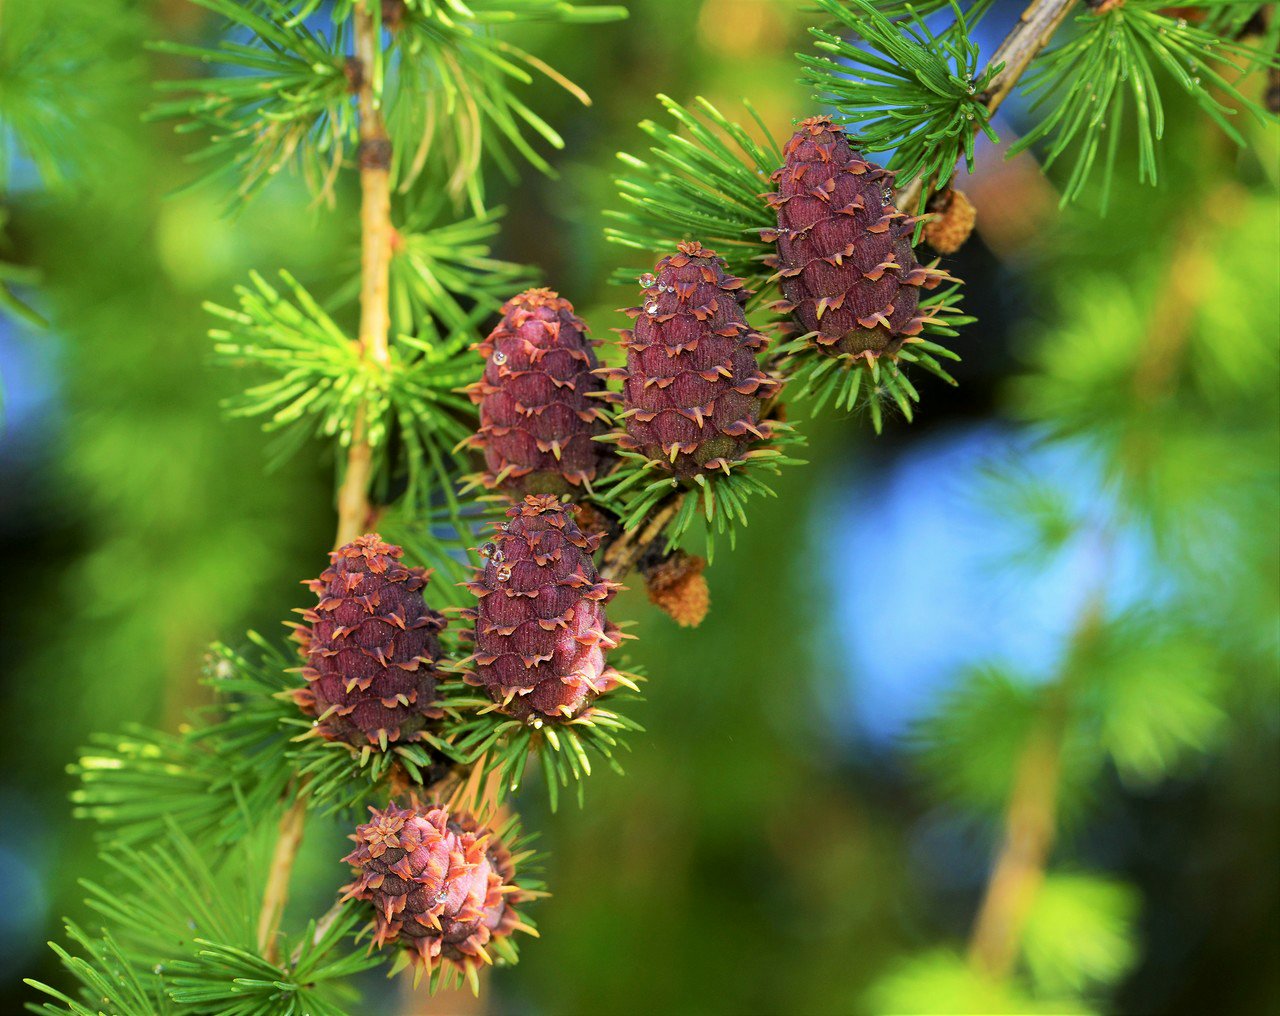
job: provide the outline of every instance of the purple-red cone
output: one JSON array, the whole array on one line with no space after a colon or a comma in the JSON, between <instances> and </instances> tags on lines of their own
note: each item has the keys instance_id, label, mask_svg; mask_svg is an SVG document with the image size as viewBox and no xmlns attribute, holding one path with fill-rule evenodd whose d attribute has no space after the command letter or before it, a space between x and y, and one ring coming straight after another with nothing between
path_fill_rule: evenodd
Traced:
<instances>
[{"instance_id":1,"label":"purple-red cone","mask_svg":"<svg viewBox=\"0 0 1280 1016\"><path fill-rule=\"evenodd\" d=\"M404 809L391 802L384 811L371 807L372 820L358 827L352 838L357 847L342 860L353 868L354 880L342 888L343 898L369 901L373 910L374 944L379 947L396 944L410 951L412 961L429 972L439 960L447 961L464 970L491 961L485 947L492 940L526 929L514 908L525 896L514 882L515 868L509 848L467 814L450 814L442 805Z\"/></svg>"},{"instance_id":2,"label":"purple-red cone","mask_svg":"<svg viewBox=\"0 0 1280 1016\"><path fill-rule=\"evenodd\" d=\"M620 437L619 447L640 452L683 478L719 469L728 471L751 443L770 437L771 425L760 420L762 401L777 392L780 382L761 371L756 355L767 340L748 323L741 304L747 295L742 280L726 274L721 258L695 242L679 244L677 252L660 260L653 276L645 276L644 306L627 311L637 319L633 330L623 331L621 343L627 351L627 367L602 370L600 374L621 379L626 433Z\"/></svg>"},{"instance_id":3,"label":"purple-red cone","mask_svg":"<svg viewBox=\"0 0 1280 1016\"><path fill-rule=\"evenodd\" d=\"M595 478L605 447L592 439L603 430L598 398L592 396L604 387L594 372L598 364L583 321L575 315L571 303L548 289L530 289L505 303L502 319L489 336L475 347L486 359L483 377L466 390L479 409L480 427L468 444L484 452L487 486L501 485L515 492L565 493Z\"/></svg>"},{"instance_id":4,"label":"purple-red cone","mask_svg":"<svg viewBox=\"0 0 1280 1016\"><path fill-rule=\"evenodd\" d=\"M892 203L892 173L865 159L851 148L847 134L825 116L806 119L784 147L785 164L772 175L778 191L766 196L778 217L778 228L761 234L765 241L776 241L778 253L766 262L776 270L785 299L774 307L791 314L816 347L824 352L871 356L896 353L907 338L919 334L929 315L919 311L920 288L932 289L949 276L918 264L910 242L916 219L897 210Z\"/></svg>"},{"instance_id":5,"label":"purple-red cone","mask_svg":"<svg viewBox=\"0 0 1280 1016\"><path fill-rule=\"evenodd\" d=\"M308 684L293 694L304 713L315 717L319 735L358 747L419 740L442 712L435 706L440 644L437 632L446 625L443 617L427 606L422 595L430 576L423 568L408 568L401 562L402 548L384 543L377 534L364 535L330 553L331 565L307 586L319 597L316 607L301 612L305 623L294 627L306 664L301 671Z\"/></svg>"},{"instance_id":6,"label":"purple-red cone","mask_svg":"<svg viewBox=\"0 0 1280 1016\"><path fill-rule=\"evenodd\" d=\"M462 615L475 622L473 668L466 681L483 689L504 713L524 720L561 721L581 716L595 698L619 685L618 673L604 661L606 653L618 645L621 635L606 619L605 608L617 585L601 580L591 557L601 537L583 533L573 518L576 509L549 496L530 495L507 511L508 521L498 526L492 542L481 549L487 560L468 587L478 598L477 606Z\"/></svg>"}]
</instances>

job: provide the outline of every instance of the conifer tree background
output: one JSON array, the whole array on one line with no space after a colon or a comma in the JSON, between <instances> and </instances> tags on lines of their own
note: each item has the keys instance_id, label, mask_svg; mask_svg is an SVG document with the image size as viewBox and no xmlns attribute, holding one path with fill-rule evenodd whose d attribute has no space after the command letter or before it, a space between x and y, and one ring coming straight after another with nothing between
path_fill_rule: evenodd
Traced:
<instances>
[{"instance_id":1,"label":"conifer tree background","mask_svg":"<svg viewBox=\"0 0 1280 1016\"><path fill-rule=\"evenodd\" d=\"M1280 723L1280 322L1276 36L1270 4L1031 3L1026 21L1055 36L1044 55L1000 45L1023 12L1021 4L919 5L925 28L899 3L634 0L626 22L600 5L545 1L380 4L382 18L421 15L412 68L385 83L390 183L417 182L412 198L391 197L403 255L392 263L391 348L411 366L371 401L328 387L273 437L254 426L298 397L297 375L271 375L270 339L301 317L361 334L359 141L352 64L364 4L159 0L151 4L0 0L0 329L4 359L5 706L4 958L6 1011L37 998L18 978L76 990L44 939L69 945L61 925L164 926L166 890L218 863L235 814L182 813L187 843L159 825L124 824L129 851L162 842L162 866L104 868L88 822L69 818L75 758L111 759L135 724L173 733L209 693L200 676L239 673L230 660L305 601L296 581L319 573L357 457L324 433L364 436L373 501L398 504L378 525L438 569L431 604L465 603L442 549L463 517L440 502L471 409L457 392L500 303L537 277L571 298L598 338L631 323L613 308L635 303L635 279L679 238L703 239L755 285L768 279L752 229L770 227L766 178L796 120L822 112L843 116L877 160L899 168L900 207L930 210L951 169L978 211L977 233L942 266L966 282L951 385L921 369L909 375L920 405L893 379L826 392L791 410L807 465L781 469L707 570L713 609L701 628L681 630L646 603L638 573L609 616L638 621L631 656L648 674L623 778L598 768L579 807L550 808L539 774L515 798L526 827L539 831L552 898L533 909L542 938L523 942L521 964L487 977L482 1002L493 1012L677 1011L1267 1011L1280 999L1274 936ZM338 927L289 958L300 983L350 973L366 1001L316 996L339 1011L418 1011L425 1003L384 980ZM215 950L179 973L138 969L136 1011L231 1011L223 983L259 961ZM349 823L310 818L283 926L303 938L334 900ZM243 841L244 875L208 924L256 920L279 812L271 794L249 801L267 820ZM234 102L236 53L194 94L164 83L203 77L221 38L243 47L253 31L269 45L239 69L278 76L274 119ZM351 377L350 346L302 333L310 377ZM463 13L539 13L494 51ZM353 792L348 781L314 778L312 794ZM724 142L715 122L742 124L751 140ZM166 999L151 979L186 977ZM1024 154L1003 162L988 136Z\"/></svg>"}]
</instances>

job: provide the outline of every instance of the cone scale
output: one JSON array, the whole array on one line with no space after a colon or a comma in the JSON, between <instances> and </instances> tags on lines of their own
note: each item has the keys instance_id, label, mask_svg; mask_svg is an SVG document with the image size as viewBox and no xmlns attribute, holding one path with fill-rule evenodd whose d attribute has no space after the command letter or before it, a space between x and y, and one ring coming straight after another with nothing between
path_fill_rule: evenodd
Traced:
<instances>
[{"instance_id":1,"label":"cone scale","mask_svg":"<svg viewBox=\"0 0 1280 1016\"><path fill-rule=\"evenodd\" d=\"M603 381L593 373L598 365L593 349L598 343L586 337L586 327L569 302L548 289L530 289L505 303L502 319L486 339L474 348L486 359L483 377L466 391L479 410L480 427L467 443L483 452L486 469L482 482L489 488L501 486L513 493L567 493L594 480L606 449L593 438L604 430L598 397Z\"/></svg>"},{"instance_id":2,"label":"cone scale","mask_svg":"<svg viewBox=\"0 0 1280 1016\"><path fill-rule=\"evenodd\" d=\"M507 511L508 520L498 525L491 543L480 550L486 561L468 587L477 597L477 607L463 612L463 617L474 622L474 653L466 682L482 689L503 713L533 724L563 722L581 717L597 697L623 683L617 671L605 661L605 655L619 644L621 633L607 621L605 608L618 586L600 579L591 556L601 538L583 533L574 519L576 509L549 496L531 494Z\"/></svg>"},{"instance_id":3,"label":"cone scale","mask_svg":"<svg viewBox=\"0 0 1280 1016\"><path fill-rule=\"evenodd\" d=\"M446 625L443 617L426 605L423 595L430 572L402 564L403 550L370 533L330 553L331 565L307 586L318 596L317 606L301 612L305 624L295 625L295 635L306 663L301 672L308 684L293 694L303 712L316 718L315 729L321 737L359 747L375 745L386 751L388 743L427 740L430 726L443 714L436 705L437 663L442 653L438 633Z\"/></svg>"},{"instance_id":4,"label":"cone scale","mask_svg":"<svg viewBox=\"0 0 1280 1016\"><path fill-rule=\"evenodd\" d=\"M931 289L950 277L917 261L910 241L916 218L903 214L892 203L892 173L865 159L852 148L845 132L824 116L804 120L784 148L785 163L771 177L778 189L765 197L778 214L778 228L762 233L763 240L776 243L777 252L765 262L774 269L785 298L773 307L792 316L799 331L821 352L868 357L895 354L907 339L920 334L930 315L919 308L921 289Z\"/></svg>"},{"instance_id":5,"label":"cone scale","mask_svg":"<svg viewBox=\"0 0 1280 1016\"><path fill-rule=\"evenodd\" d=\"M477 966L494 962L489 950L518 930L532 930L522 922L515 908L520 901L536 894L527 894L515 884L515 862L507 844L465 812L452 813L441 805L403 808L392 802L383 810L371 807L371 821L358 827L352 838L357 846L342 861L352 867L354 880L342 888L343 900L354 899L368 902L373 912L373 944L377 947L400 946L406 950L411 964L428 973L443 962L472 977Z\"/></svg>"},{"instance_id":6,"label":"cone scale","mask_svg":"<svg viewBox=\"0 0 1280 1016\"><path fill-rule=\"evenodd\" d=\"M625 433L617 436L620 449L639 453L681 479L722 471L740 463L748 446L773 436L773 425L760 419L763 402L778 392L779 381L763 372L756 357L767 339L748 324L742 305L749 294L740 280L726 273L721 258L695 242L680 244L675 253L660 260L653 274L643 277L643 304L626 312L635 319L635 328L621 332L621 345L627 350L627 366L598 372L621 381Z\"/></svg>"}]
</instances>

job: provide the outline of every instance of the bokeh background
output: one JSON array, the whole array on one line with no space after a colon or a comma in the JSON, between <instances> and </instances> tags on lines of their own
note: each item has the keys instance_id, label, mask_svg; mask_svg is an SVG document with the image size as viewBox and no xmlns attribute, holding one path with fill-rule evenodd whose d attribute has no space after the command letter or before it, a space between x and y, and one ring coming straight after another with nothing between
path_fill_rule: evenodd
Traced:
<instances>
[{"instance_id":1,"label":"bokeh background","mask_svg":"<svg viewBox=\"0 0 1280 1016\"><path fill-rule=\"evenodd\" d=\"M1137 713L1196 698L1149 772L1106 755L1066 797L1053 869L1102 876L1120 893L1110 973L1079 993L1107 1012L1260 1014L1280 1009L1280 727L1276 359L1280 333L1280 215L1276 129L1243 123L1254 147L1240 152L1172 96L1159 190L1137 186L1133 157L1123 157L1106 217L1090 199L1060 211L1053 174L985 147L967 191L979 209L979 233L946 267L967 281L967 308L980 319L958 339L957 389L923 376L917 422L891 418L879 439L859 415L807 422L809 467L790 471L709 573L714 609L698 631L679 630L632 591L615 608L638 621L636 658L651 676L626 777L593 777L585 809L546 814L537 791L526 793L525 822L542 831L553 892L520 967L495 977L489 1007L499 1013L837 1013L956 1004L941 950L962 950L999 840L1000 775L988 800L936 747L948 715L990 725L985 744L1016 723L1016 705L981 716L981 673L999 672L1014 691L1052 679L1086 599L1102 588L1111 610L1151 612L1176 640L1172 654L1137 636L1125 665L1146 675L1132 693ZM269 475L257 426L225 420L218 406L239 379L210 367L204 299L224 302L249 270L286 268L319 292L342 277L356 233L356 194L347 180L335 209L316 208L297 182L282 179L239 215L227 216L217 186L172 193L193 178L190 140L142 119L157 81L188 70L144 48L146 39L209 37L214 20L184 1L100 2L92 24L99 55L48 86L49 102L84 105L77 182L51 194L20 160L5 194L7 260L38 268L41 282L23 293L53 324L45 331L0 315L5 424L0 443L0 537L3 541L0 784L0 1012L29 1000L21 976L64 983L48 948L63 915L84 916L76 879L94 872L91 829L71 819L65 768L92 732L139 722L173 727L204 695L196 682L207 642L273 626L304 598L297 581L320 570L333 528L331 458L317 445ZM604 337L633 295L605 283L617 264L644 265L602 239L602 210L614 206L615 152L644 150L637 120L663 116L653 93L707 97L733 116L748 95L778 136L814 109L795 77L811 14L788 0L634 0L631 20L589 29L542 27L523 43L585 87L593 107L539 85L536 104L569 142L551 157L560 176L490 184L510 210L497 252L536 265ZM325 906L340 832L311 833L294 908ZM1046 521L1105 515L1112 546L1103 563L1087 540L1050 538ZM1116 434L1138 435L1144 481L1127 484ZM413 1010L375 981L366 1012ZM1003 3L980 36L987 50L1018 7ZM1211 687L1183 665L1193 653L1211 654ZM1011 100L999 128L1016 137L1027 111ZM1131 729L1094 732L1095 740L1146 736L1141 714ZM1156 374L1154 399L1123 379ZM1057 933L1077 934L1068 906Z\"/></svg>"}]
</instances>

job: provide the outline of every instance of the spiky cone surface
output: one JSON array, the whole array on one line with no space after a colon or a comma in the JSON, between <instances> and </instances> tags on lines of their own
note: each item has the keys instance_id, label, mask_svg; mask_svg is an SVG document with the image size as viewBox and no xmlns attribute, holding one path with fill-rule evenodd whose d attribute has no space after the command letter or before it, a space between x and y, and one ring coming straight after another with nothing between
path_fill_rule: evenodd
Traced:
<instances>
[{"instance_id":1,"label":"spiky cone surface","mask_svg":"<svg viewBox=\"0 0 1280 1016\"><path fill-rule=\"evenodd\" d=\"M469 443L483 452L487 471L483 480L488 487L502 486L514 493L565 493L594 479L606 449L593 438L603 430L600 399L592 396L602 390L603 380L593 373L598 365L584 322L575 315L571 303L549 289L531 289L512 298L503 306L500 324L475 348L486 360L483 377L466 390L479 410L480 428Z\"/></svg>"},{"instance_id":2,"label":"spiky cone surface","mask_svg":"<svg viewBox=\"0 0 1280 1016\"><path fill-rule=\"evenodd\" d=\"M316 731L325 738L356 746L375 745L386 751L388 743L424 740L430 724L444 714L436 705L437 663L442 653L438 635L446 620L426 605L423 593L430 579L428 570L404 566L402 548L383 542L377 534L364 535L330 553L331 566L307 584L319 599L315 607L301 612L305 623L294 627L306 665L300 670L308 684L293 694L305 714L316 717Z\"/></svg>"},{"instance_id":3,"label":"spiky cone surface","mask_svg":"<svg viewBox=\"0 0 1280 1016\"><path fill-rule=\"evenodd\" d=\"M709 589L703 572L707 563L705 558L689 554L682 550L677 550L652 566L644 569L647 595L650 601L683 627L695 627L701 624L709 610L710 602Z\"/></svg>"},{"instance_id":4,"label":"spiky cone surface","mask_svg":"<svg viewBox=\"0 0 1280 1016\"><path fill-rule=\"evenodd\" d=\"M829 353L873 356L896 353L906 339L920 333L929 316L919 311L920 289L932 289L949 276L917 262L910 240L917 219L899 212L892 203L892 173L865 159L852 148L844 131L824 116L804 120L784 148L784 164L771 177L778 190L765 196L778 215L777 229L763 232L765 242L776 242L778 252L765 262L775 269L784 297L774 308L790 315L818 349Z\"/></svg>"},{"instance_id":5,"label":"spiky cone surface","mask_svg":"<svg viewBox=\"0 0 1280 1016\"><path fill-rule=\"evenodd\" d=\"M478 599L476 609L463 611L462 616L474 622L472 671L465 676L468 683L483 689L501 713L533 723L567 721L581 716L595 698L621 684L617 671L606 663L605 654L620 643L620 632L607 621L605 608L618 586L600 579L592 558L600 536L583 532L574 520L575 508L547 495L530 495L507 511L508 521L497 526L492 542L480 551L488 558L468 587Z\"/></svg>"},{"instance_id":6,"label":"spiky cone surface","mask_svg":"<svg viewBox=\"0 0 1280 1016\"><path fill-rule=\"evenodd\" d=\"M464 972L472 972L480 964L493 962L488 950L495 941L526 929L514 907L526 897L515 881L515 863L508 847L467 813L451 813L441 805L405 809L391 802L384 811L371 807L371 819L351 836L357 846L342 860L353 868L354 880L342 888L343 898L367 901L373 909L373 944L380 948L396 945L408 950L410 962L429 973L440 962L450 963Z\"/></svg>"},{"instance_id":7,"label":"spiky cone surface","mask_svg":"<svg viewBox=\"0 0 1280 1016\"><path fill-rule=\"evenodd\" d=\"M627 352L626 366L599 372L621 381L626 433L618 437L618 447L642 454L682 479L731 468L752 443L772 437L772 426L760 419L762 401L776 394L780 383L761 369L756 356L767 340L749 325L742 306L748 295L741 280L726 273L721 258L695 242L679 244L676 252L659 261L653 274L644 277L643 305L626 311L636 321L633 329L621 332L621 343Z\"/></svg>"},{"instance_id":8,"label":"spiky cone surface","mask_svg":"<svg viewBox=\"0 0 1280 1016\"><path fill-rule=\"evenodd\" d=\"M956 253L970 237L976 222L976 210L964 192L953 188L948 188L931 198L928 205L930 217L923 230L922 237L937 253L947 255Z\"/></svg>"}]
</instances>

